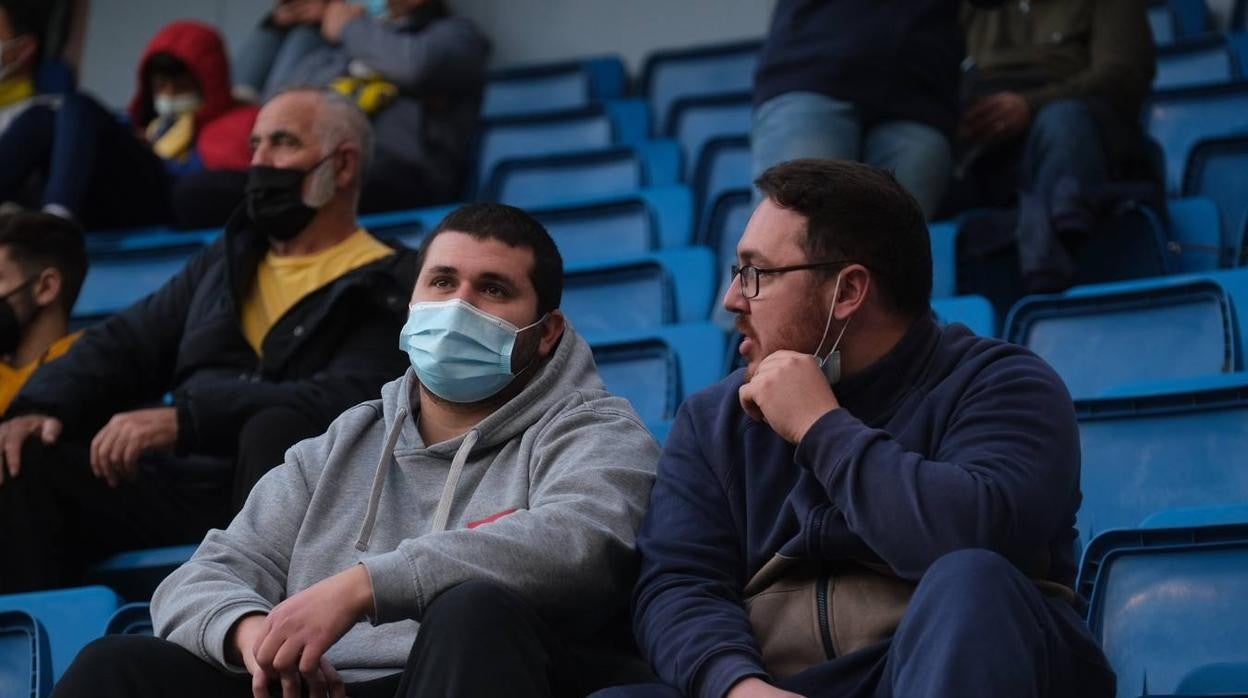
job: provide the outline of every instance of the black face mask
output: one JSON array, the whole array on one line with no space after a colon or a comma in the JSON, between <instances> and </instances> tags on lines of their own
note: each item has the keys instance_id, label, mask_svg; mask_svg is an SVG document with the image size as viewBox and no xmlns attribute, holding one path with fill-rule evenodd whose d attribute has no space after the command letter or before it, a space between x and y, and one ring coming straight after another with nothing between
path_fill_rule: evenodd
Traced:
<instances>
[{"instance_id":1,"label":"black face mask","mask_svg":"<svg viewBox=\"0 0 1248 698\"><path fill-rule=\"evenodd\" d=\"M254 165L249 170L244 202L249 216L261 232L276 241L288 241L296 237L311 221L319 210L304 203L302 190L305 178L331 158L331 153L307 170Z\"/></svg>"},{"instance_id":2,"label":"black face mask","mask_svg":"<svg viewBox=\"0 0 1248 698\"><path fill-rule=\"evenodd\" d=\"M19 319L15 310L8 299L26 287L32 282L28 280L0 298L0 356L8 356L15 352L20 342L23 324Z\"/></svg>"}]
</instances>

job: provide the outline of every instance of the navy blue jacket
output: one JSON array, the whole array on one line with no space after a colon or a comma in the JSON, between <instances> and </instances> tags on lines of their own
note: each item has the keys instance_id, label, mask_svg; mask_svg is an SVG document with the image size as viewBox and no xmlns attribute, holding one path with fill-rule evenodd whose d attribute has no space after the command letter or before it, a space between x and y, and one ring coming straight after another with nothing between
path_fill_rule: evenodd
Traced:
<instances>
[{"instance_id":1,"label":"navy blue jacket","mask_svg":"<svg viewBox=\"0 0 1248 698\"><path fill-rule=\"evenodd\" d=\"M756 74L755 103L759 105L776 96L797 91L815 92L856 105L866 123L891 120L914 120L939 129L952 139L959 116L960 63L965 55L963 33L959 20L960 0L778 0ZM978 0L977 4L992 3L1000 0Z\"/></svg>"},{"instance_id":2,"label":"navy blue jacket","mask_svg":"<svg viewBox=\"0 0 1248 698\"><path fill-rule=\"evenodd\" d=\"M884 561L902 578L917 581L937 558L958 549L983 548L998 552L1034 577L1074 586L1074 519L1081 499L1079 487L1080 450L1073 406L1064 384L1048 365L1023 347L975 336L961 324L939 328L930 316L917 320L899 344L875 365L838 383L833 389L842 407L821 417L795 447L764 425L748 418L737 401L742 371L691 397L680 410L661 457L650 507L637 540L643 564L634 600L634 629L641 647L662 678L691 696L721 696L742 677L766 674L743 604L743 589L749 579L777 552L804 559Z\"/></svg>"}]
</instances>

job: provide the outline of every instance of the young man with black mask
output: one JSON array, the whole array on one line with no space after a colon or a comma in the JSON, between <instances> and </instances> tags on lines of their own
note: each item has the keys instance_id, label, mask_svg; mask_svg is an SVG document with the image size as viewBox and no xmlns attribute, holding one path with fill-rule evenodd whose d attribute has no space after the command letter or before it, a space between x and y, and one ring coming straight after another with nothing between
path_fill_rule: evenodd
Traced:
<instances>
[{"instance_id":1,"label":"young man with black mask","mask_svg":"<svg viewBox=\"0 0 1248 698\"><path fill-rule=\"evenodd\" d=\"M38 368L63 356L82 333L68 333L70 313L83 283L87 267L82 230L74 223L50 214L21 212L0 217L0 419L4 415L16 394Z\"/></svg>"},{"instance_id":2,"label":"young man with black mask","mask_svg":"<svg viewBox=\"0 0 1248 698\"><path fill-rule=\"evenodd\" d=\"M371 150L371 127L355 106L335 95L307 89L277 96L262 109L252 133L254 156L246 200L221 237L152 295L88 331L64 358L41 369L19 394L0 433L5 482L0 488L0 592L74 583L84 565L121 550L196 542L208 528L229 521L232 489L239 503L263 472L280 462L290 444L321 432L345 408L369 397L404 365L403 354L389 347L403 322L404 298L415 268L410 255L380 244L359 227L354 211Z\"/></svg>"},{"instance_id":3,"label":"young man with black mask","mask_svg":"<svg viewBox=\"0 0 1248 698\"><path fill-rule=\"evenodd\" d=\"M411 370L382 388L380 398L346 411L323 436L300 443L261 481L227 530L210 532L193 559L165 580L152 599L156 637L111 636L84 649L58 686L58 696L260 696L280 681L283 696L425 697L446 696L578 697L624 677L630 643L612 644L612 618L622 621L635 572L634 535L649 496L658 447L627 402L606 392L588 346L559 311L564 276L559 252L542 226L521 210L496 204L472 204L450 214L424 242L407 324L391 338L410 356Z\"/></svg>"}]
</instances>

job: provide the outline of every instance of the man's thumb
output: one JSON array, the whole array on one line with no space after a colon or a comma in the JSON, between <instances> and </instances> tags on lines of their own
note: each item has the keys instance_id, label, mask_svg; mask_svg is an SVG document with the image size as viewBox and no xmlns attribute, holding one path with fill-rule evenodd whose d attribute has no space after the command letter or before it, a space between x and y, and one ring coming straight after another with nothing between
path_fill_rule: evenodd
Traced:
<instances>
[{"instance_id":1,"label":"man's thumb","mask_svg":"<svg viewBox=\"0 0 1248 698\"><path fill-rule=\"evenodd\" d=\"M44 444L50 445L55 443L61 434L63 427L59 420L52 418L48 418L43 421L41 428L41 437Z\"/></svg>"}]
</instances>

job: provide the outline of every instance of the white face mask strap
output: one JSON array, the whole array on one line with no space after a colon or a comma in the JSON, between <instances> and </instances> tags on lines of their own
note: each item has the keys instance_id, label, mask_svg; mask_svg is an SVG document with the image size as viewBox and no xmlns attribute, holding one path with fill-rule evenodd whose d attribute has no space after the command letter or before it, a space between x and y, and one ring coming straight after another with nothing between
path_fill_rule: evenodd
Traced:
<instances>
[{"instance_id":1,"label":"white face mask strap","mask_svg":"<svg viewBox=\"0 0 1248 698\"><path fill-rule=\"evenodd\" d=\"M832 348L827 355L820 357L819 352L823 345L828 335L834 315L836 303L839 299L839 290L842 276L838 275L834 291L834 299L828 314L823 333L816 347L814 355L818 360L821 367L824 365L828 358L837 348L848 326L848 320L843 327L834 343Z\"/></svg>"}]
</instances>

